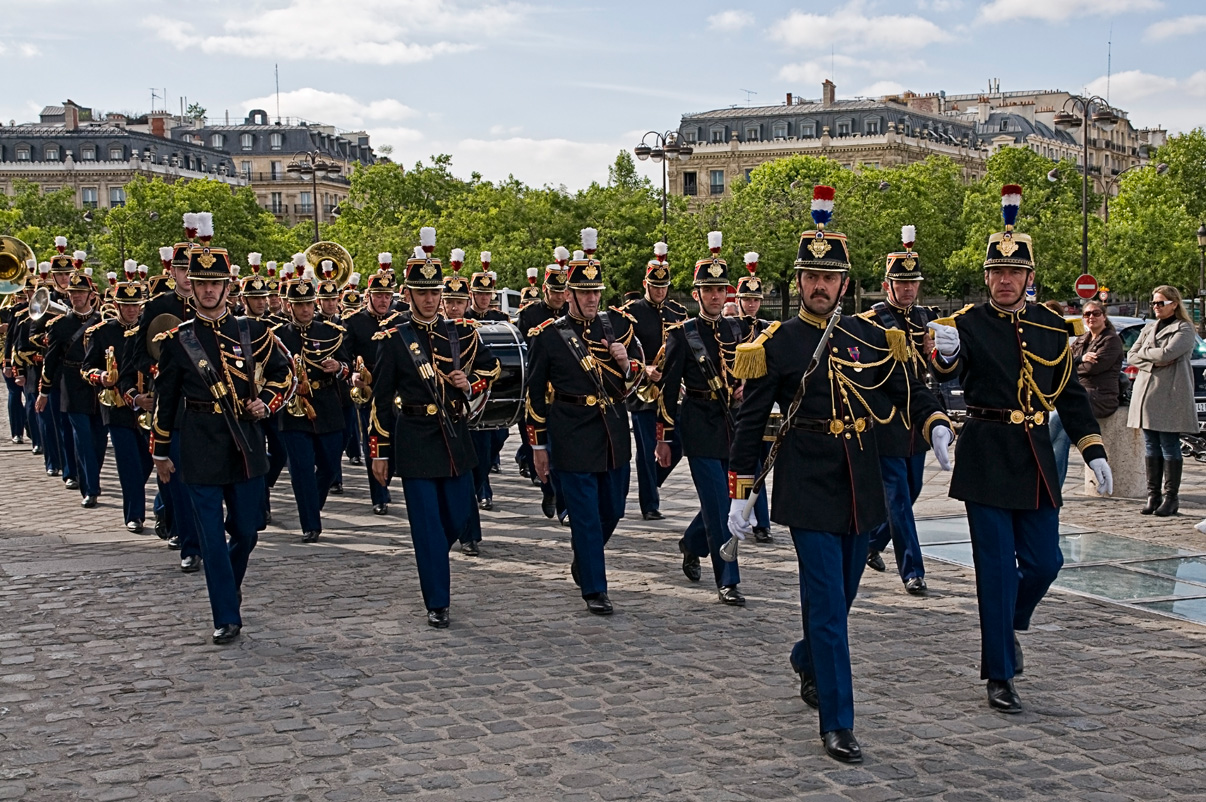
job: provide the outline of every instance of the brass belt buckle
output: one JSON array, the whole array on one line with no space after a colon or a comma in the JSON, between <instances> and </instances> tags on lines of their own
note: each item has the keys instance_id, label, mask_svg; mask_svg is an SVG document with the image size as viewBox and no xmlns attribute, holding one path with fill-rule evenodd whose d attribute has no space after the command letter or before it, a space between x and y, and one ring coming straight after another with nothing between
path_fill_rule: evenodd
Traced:
<instances>
[{"instance_id":1,"label":"brass belt buckle","mask_svg":"<svg viewBox=\"0 0 1206 802\"><path fill-rule=\"evenodd\" d=\"M425 411L428 416L432 416L436 415L438 410L436 405L433 403L429 403L426 407Z\"/></svg>"},{"instance_id":2,"label":"brass belt buckle","mask_svg":"<svg viewBox=\"0 0 1206 802\"><path fill-rule=\"evenodd\" d=\"M1009 422L1012 424L1020 425L1025 421L1026 417L1024 413L1020 410L1011 410Z\"/></svg>"},{"instance_id":3,"label":"brass belt buckle","mask_svg":"<svg viewBox=\"0 0 1206 802\"><path fill-rule=\"evenodd\" d=\"M1034 414L1032 419L1035 425L1042 425L1044 421L1044 413L1040 410Z\"/></svg>"},{"instance_id":4,"label":"brass belt buckle","mask_svg":"<svg viewBox=\"0 0 1206 802\"><path fill-rule=\"evenodd\" d=\"M829 433L835 436L841 435L845 431L846 425L842 420L832 419L829 423Z\"/></svg>"},{"instance_id":5,"label":"brass belt buckle","mask_svg":"<svg viewBox=\"0 0 1206 802\"><path fill-rule=\"evenodd\" d=\"M591 394L586 396L586 405L592 407L598 405L598 399L595 395Z\"/></svg>"},{"instance_id":6,"label":"brass belt buckle","mask_svg":"<svg viewBox=\"0 0 1206 802\"><path fill-rule=\"evenodd\" d=\"M862 433L866 428L867 422L865 418L859 418L854 421L854 429L856 433Z\"/></svg>"}]
</instances>

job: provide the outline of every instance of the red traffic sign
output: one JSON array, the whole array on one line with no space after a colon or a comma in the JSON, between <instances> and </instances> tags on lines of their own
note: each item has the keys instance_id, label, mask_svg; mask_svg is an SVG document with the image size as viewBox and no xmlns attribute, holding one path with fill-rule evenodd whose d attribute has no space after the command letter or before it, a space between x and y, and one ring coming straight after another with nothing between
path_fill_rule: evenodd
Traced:
<instances>
[{"instance_id":1,"label":"red traffic sign","mask_svg":"<svg viewBox=\"0 0 1206 802\"><path fill-rule=\"evenodd\" d=\"M1098 282L1091 274L1083 274L1076 279L1074 284L1074 288L1077 295L1083 299L1090 299L1095 296L1098 290Z\"/></svg>"}]
</instances>

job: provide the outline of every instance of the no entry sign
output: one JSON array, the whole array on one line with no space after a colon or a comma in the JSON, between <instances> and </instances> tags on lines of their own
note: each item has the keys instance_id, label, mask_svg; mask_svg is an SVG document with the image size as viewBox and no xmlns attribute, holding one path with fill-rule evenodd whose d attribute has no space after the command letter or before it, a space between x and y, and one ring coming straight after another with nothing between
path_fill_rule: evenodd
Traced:
<instances>
[{"instance_id":1,"label":"no entry sign","mask_svg":"<svg viewBox=\"0 0 1206 802\"><path fill-rule=\"evenodd\" d=\"M1074 287L1076 294L1083 299L1090 299L1094 297L1098 290L1098 282L1091 274L1082 274L1075 282Z\"/></svg>"}]
</instances>

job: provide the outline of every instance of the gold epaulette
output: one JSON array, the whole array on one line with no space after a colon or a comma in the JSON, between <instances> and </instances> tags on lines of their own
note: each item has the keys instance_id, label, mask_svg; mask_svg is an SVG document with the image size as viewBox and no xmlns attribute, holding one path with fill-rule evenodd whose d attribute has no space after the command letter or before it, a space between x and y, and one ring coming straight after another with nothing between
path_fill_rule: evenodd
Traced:
<instances>
[{"instance_id":1,"label":"gold epaulette","mask_svg":"<svg viewBox=\"0 0 1206 802\"><path fill-rule=\"evenodd\" d=\"M866 310L866 311L856 314L855 317L878 325L877 320L877 316L874 310Z\"/></svg>"},{"instance_id":2,"label":"gold epaulette","mask_svg":"<svg viewBox=\"0 0 1206 802\"><path fill-rule=\"evenodd\" d=\"M668 323L666 324L665 329L668 332L675 329L681 329L686 321L679 321Z\"/></svg>"},{"instance_id":3,"label":"gold epaulette","mask_svg":"<svg viewBox=\"0 0 1206 802\"><path fill-rule=\"evenodd\" d=\"M124 333L124 337L131 337L136 335L140 331L140 326L136 325L128 329Z\"/></svg>"},{"instance_id":4,"label":"gold epaulette","mask_svg":"<svg viewBox=\"0 0 1206 802\"><path fill-rule=\"evenodd\" d=\"M937 320L931 321L940 325L952 326L956 326L956 319L974 307L974 304L968 304L948 317L936 319Z\"/></svg>"},{"instance_id":5,"label":"gold epaulette","mask_svg":"<svg viewBox=\"0 0 1206 802\"><path fill-rule=\"evenodd\" d=\"M613 309L620 314L619 315L627 320L634 325L637 323L636 319L629 313L622 309Z\"/></svg>"},{"instance_id":6,"label":"gold epaulette","mask_svg":"<svg viewBox=\"0 0 1206 802\"><path fill-rule=\"evenodd\" d=\"M538 335L547 327L555 322L555 318L550 318L529 330L527 336L533 337Z\"/></svg>"},{"instance_id":7,"label":"gold epaulette","mask_svg":"<svg viewBox=\"0 0 1206 802\"><path fill-rule=\"evenodd\" d=\"M346 329L341 325L334 323L330 321L326 321L328 325L335 329L337 331L341 333L346 333Z\"/></svg>"},{"instance_id":8,"label":"gold epaulette","mask_svg":"<svg viewBox=\"0 0 1206 802\"><path fill-rule=\"evenodd\" d=\"M91 326L85 330L85 336L90 336L96 331L103 327L109 321L102 321L98 323Z\"/></svg>"},{"instance_id":9,"label":"gold epaulette","mask_svg":"<svg viewBox=\"0 0 1206 802\"><path fill-rule=\"evenodd\" d=\"M884 329L889 353L892 358L900 362L907 362L909 358L909 347L908 336L903 330L895 328Z\"/></svg>"},{"instance_id":10,"label":"gold epaulette","mask_svg":"<svg viewBox=\"0 0 1206 802\"><path fill-rule=\"evenodd\" d=\"M1071 318L1066 320L1066 326L1071 336L1078 337L1082 336L1085 333L1086 329L1082 318Z\"/></svg>"},{"instance_id":11,"label":"gold epaulette","mask_svg":"<svg viewBox=\"0 0 1206 802\"><path fill-rule=\"evenodd\" d=\"M481 324L480 320L468 318L461 318L450 321L457 325L461 325L475 329L479 328Z\"/></svg>"},{"instance_id":12,"label":"gold epaulette","mask_svg":"<svg viewBox=\"0 0 1206 802\"><path fill-rule=\"evenodd\" d=\"M687 307L681 303L672 299L667 299L663 305L665 306L669 306L676 311L686 314L688 313Z\"/></svg>"},{"instance_id":13,"label":"gold epaulette","mask_svg":"<svg viewBox=\"0 0 1206 802\"><path fill-rule=\"evenodd\" d=\"M392 326L389 328L384 328L373 334L372 339L374 341L387 339L392 336L394 330Z\"/></svg>"},{"instance_id":14,"label":"gold epaulette","mask_svg":"<svg viewBox=\"0 0 1206 802\"><path fill-rule=\"evenodd\" d=\"M773 337L780 325L781 321L773 321L753 342L740 344L736 346L732 375L739 379L749 379L758 378L766 375L767 371L765 348L766 341Z\"/></svg>"},{"instance_id":15,"label":"gold epaulette","mask_svg":"<svg viewBox=\"0 0 1206 802\"><path fill-rule=\"evenodd\" d=\"M378 323L379 328L385 328L387 323L388 323L398 316L399 312L395 311L385 317L380 319Z\"/></svg>"},{"instance_id":16,"label":"gold epaulette","mask_svg":"<svg viewBox=\"0 0 1206 802\"><path fill-rule=\"evenodd\" d=\"M152 342L160 342L172 337L177 333L179 326L160 333L153 338Z\"/></svg>"}]
</instances>

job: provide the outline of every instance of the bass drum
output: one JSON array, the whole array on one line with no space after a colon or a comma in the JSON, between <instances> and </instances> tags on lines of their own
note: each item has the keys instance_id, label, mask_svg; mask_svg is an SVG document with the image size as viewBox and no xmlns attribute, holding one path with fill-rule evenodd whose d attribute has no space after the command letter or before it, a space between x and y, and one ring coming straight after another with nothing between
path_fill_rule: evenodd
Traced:
<instances>
[{"instance_id":1,"label":"bass drum","mask_svg":"<svg viewBox=\"0 0 1206 802\"><path fill-rule=\"evenodd\" d=\"M490 391L475 401L470 411L470 425L472 429L487 429L508 428L519 419L523 410L526 378L526 356L527 346L516 327L509 322L491 321L480 323L477 332L480 340L500 362L501 369L499 377L493 384Z\"/></svg>"}]
</instances>

